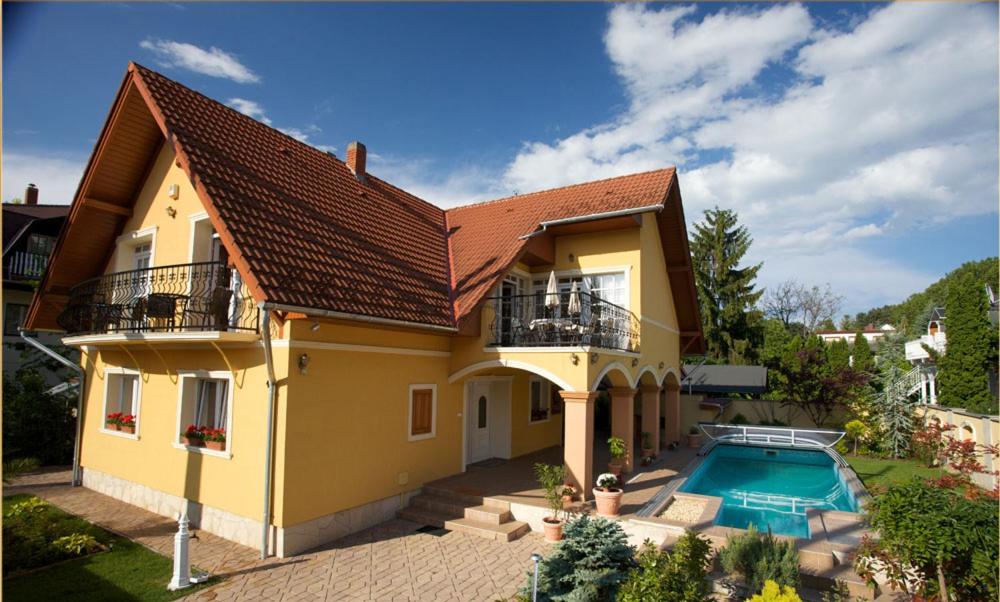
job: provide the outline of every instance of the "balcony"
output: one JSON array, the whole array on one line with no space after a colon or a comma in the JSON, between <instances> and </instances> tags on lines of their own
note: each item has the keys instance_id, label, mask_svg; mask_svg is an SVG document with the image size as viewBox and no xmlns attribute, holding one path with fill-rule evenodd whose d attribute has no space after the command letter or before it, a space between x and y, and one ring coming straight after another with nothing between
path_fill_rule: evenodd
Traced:
<instances>
[{"instance_id":1,"label":"balcony","mask_svg":"<svg viewBox=\"0 0 1000 602\"><path fill-rule=\"evenodd\" d=\"M488 298L485 311L490 322L488 347L546 347L587 346L632 352L639 352L639 320L629 310L588 293L576 293L579 302L570 303L573 293L565 291L558 294L559 304L546 305L546 294L540 292L532 295L506 295Z\"/></svg>"},{"instance_id":2,"label":"balcony","mask_svg":"<svg viewBox=\"0 0 1000 602\"><path fill-rule=\"evenodd\" d=\"M71 335L151 333L232 332L259 333L259 310L251 297L239 281L238 274L223 263L216 262L174 265L107 274L84 281L71 289L67 306L58 319L58 324Z\"/></svg>"},{"instance_id":3,"label":"balcony","mask_svg":"<svg viewBox=\"0 0 1000 602\"><path fill-rule=\"evenodd\" d=\"M3 276L5 280L32 281L37 281L41 279L47 266L48 256L40 254L20 251L11 254L7 263L4 267L4 272Z\"/></svg>"}]
</instances>

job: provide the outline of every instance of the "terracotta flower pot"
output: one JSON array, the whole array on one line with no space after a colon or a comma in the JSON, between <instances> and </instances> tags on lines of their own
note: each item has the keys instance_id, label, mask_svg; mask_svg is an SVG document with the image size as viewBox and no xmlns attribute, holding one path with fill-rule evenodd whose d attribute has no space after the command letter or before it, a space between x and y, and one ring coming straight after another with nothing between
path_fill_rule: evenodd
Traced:
<instances>
[{"instance_id":1,"label":"terracotta flower pot","mask_svg":"<svg viewBox=\"0 0 1000 602\"><path fill-rule=\"evenodd\" d=\"M563 521L559 519L554 519L550 517L543 518L544 537L545 541L552 543L562 540Z\"/></svg>"},{"instance_id":2,"label":"terracotta flower pot","mask_svg":"<svg viewBox=\"0 0 1000 602\"><path fill-rule=\"evenodd\" d=\"M182 437L181 439L183 444L188 446L195 447L200 447L204 446L204 440L199 438L194 438Z\"/></svg>"},{"instance_id":3,"label":"terracotta flower pot","mask_svg":"<svg viewBox=\"0 0 1000 602\"><path fill-rule=\"evenodd\" d=\"M700 448L702 445L702 434L688 434L687 436L688 448Z\"/></svg>"},{"instance_id":4,"label":"terracotta flower pot","mask_svg":"<svg viewBox=\"0 0 1000 602\"><path fill-rule=\"evenodd\" d=\"M224 441L205 441L205 446L209 449L219 451L223 451L226 445Z\"/></svg>"},{"instance_id":5,"label":"terracotta flower pot","mask_svg":"<svg viewBox=\"0 0 1000 602\"><path fill-rule=\"evenodd\" d=\"M652 448L643 448L641 452L643 457L648 458L653 458L657 455L656 454L655 450Z\"/></svg>"},{"instance_id":6,"label":"terracotta flower pot","mask_svg":"<svg viewBox=\"0 0 1000 602\"><path fill-rule=\"evenodd\" d=\"M120 430L125 433L132 434L136 433L135 432L135 426L134 424L132 425L121 425Z\"/></svg>"},{"instance_id":7,"label":"terracotta flower pot","mask_svg":"<svg viewBox=\"0 0 1000 602\"><path fill-rule=\"evenodd\" d=\"M120 430L118 424L114 423L106 423L105 429L112 431L116 431Z\"/></svg>"},{"instance_id":8,"label":"terracotta flower pot","mask_svg":"<svg viewBox=\"0 0 1000 602\"><path fill-rule=\"evenodd\" d=\"M622 470L623 472L624 460L611 460L608 465L608 471L613 474L621 480Z\"/></svg>"},{"instance_id":9,"label":"terracotta flower pot","mask_svg":"<svg viewBox=\"0 0 1000 602\"><path fill-rule=\"evenodd\" d=\"M606 491L599 488L594 488L593 491L596 502L598 516L612 518L620 515L620 508L623 495L623 490L618 488L613 488Z\"/></svg>"}]
</instances>

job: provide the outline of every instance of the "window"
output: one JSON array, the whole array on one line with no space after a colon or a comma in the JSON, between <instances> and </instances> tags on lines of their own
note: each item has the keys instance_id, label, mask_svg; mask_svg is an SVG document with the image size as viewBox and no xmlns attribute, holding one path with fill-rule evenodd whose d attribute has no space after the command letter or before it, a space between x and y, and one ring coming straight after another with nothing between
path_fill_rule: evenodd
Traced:
<instances>
[{"instance_id":1,"label":"window","mask_svg":"<svg viewBox=\"0 0 1000 602\"><path fill-rule=\"evenodd\" d=\"M145 269L150 267L152 252L152 244L148 242L135 245L133 249L133 255L134 259L133 264L134 269Z\"/></svg>"},{"instance_id":2,"label":"window","mask_svg":"<svg viewBox=\"0 0 1000 602\"><path fill-rule=\"evenodd\" d=\"M543 422L548 421L551 395L549 383L548 381L538 377L531 377L529 381L529 394L530 406L529 423Z\"/></svg>"},{"instance_id":3,"label":"window","mask_svg":"<svg viewBox=\"0 0 1000 602\"><path fill-rule=\"evenodd\" d=\"M10 303L6 303L4 307L4 317L3 332L4 336L18 336L18 328L22 326L29 306L25 304Z\"/></svg>"},{"instance_id":4,"label":"window","mask_svg":"<svg viewBox=\"0 0 1000 602\"><path fill-rule=\"evenodd\" d=\"M231 435L232 377L229 372L210 372L199 371L180 374L180 398L175 442L179 445L187 439L187 449L208 452L229 452ZM185 433L193 429L201 434L194 437L185 437Z\"/></svg>"},{"instance_id":5,"label":"window","mask_svg":"<svg viewBox=\"0 0 1000 602\"><path fill-rule=\"evenodd\" d=\"M139 431L139 410L141 383L140 375L137 371L125 368L107 368L105 372L105 382L104 417L100 426L103 432L135 438Z\"/></svg>"},{"instance_id":6,"label":"window","mask_svg":"<svg viewBox=\"0 0 1000 602\"><path fill-rule=\"evenodd\" d=\"M413 385L409 386L408 440L413 441L431 438L435 436L436 428L436 385L431 384Z\"/></svg>"},{"instance_id":7,"label":"window","mask_svg":"<svg viewBox=\"0 0 1000 602\"><path fill-rule=\"evenodd\" d=\"M571 290L573 282L578 282L578 288L584 279L591 295L596 298L628 308L628 289L625 271L617 271L608 273L581 275L566 277L557 277L557 284L561 299L564 303L568 298L566 294ZM532 285L533 293L539 301L543 300L548 283L548 277L533 280Z\"/></svg>"},{"instance_id":8,"label":"window","mask_svg":"<svg viewBox=\"0 0 1000 602\"><path fill-rule=\"evenodd\" d=\"M37 234L31 234L28 239L27 244L27 252L48 257L50 254L54 245L55 237Z\"/></svg>"}]
</instances>

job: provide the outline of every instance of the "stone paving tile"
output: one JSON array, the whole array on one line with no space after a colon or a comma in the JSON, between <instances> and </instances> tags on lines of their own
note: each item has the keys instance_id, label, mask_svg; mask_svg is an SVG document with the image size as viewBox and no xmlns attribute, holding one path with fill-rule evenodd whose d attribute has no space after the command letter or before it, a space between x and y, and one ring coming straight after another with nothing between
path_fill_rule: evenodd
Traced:
<instances>
[{"instance_id":1,"label":"stone paving tile","mask_svg":"<svg viewBox=\"0 0 1000 602\"><path fill-rule=\"evenodd\" d=\"M259 560L256 551L201 531L191 545L192 563L224 578L224 582L183 599L192 602L241 602L259 600L290 602L309 601L491 601L512 596L525 582L532 552L546 553L547 547L541 536L532 532L513 542L499 542L457 532L436 536L415 531L420 525L402 520L391 520L296 557ZM4 494L33 493L74 514L137 541L169 557L172 551L176 522L84 488L70 488L68 471L31 474L4 488Z\"/></svg>"}]
</instances>

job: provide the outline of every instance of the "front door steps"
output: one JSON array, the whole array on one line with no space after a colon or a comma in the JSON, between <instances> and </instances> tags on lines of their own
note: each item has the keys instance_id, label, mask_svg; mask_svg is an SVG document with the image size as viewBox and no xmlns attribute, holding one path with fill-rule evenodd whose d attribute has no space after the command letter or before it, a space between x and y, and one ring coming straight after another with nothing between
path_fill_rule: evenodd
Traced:
<instances>
[{"instance_id":1,"label":"front door steps","mask_svg":"<svg viewBox=\"0 0 1000 602\"><path fill-rule=\"evenodd\" d=\"M527 522L513 520L510 510L510 504L501 500L466 494L432 486L424 486L421 493L412 498L408 506L397 512L397 517L418 523L476 535L489 539L507 542L517 539L531 530Z\"/></svg>"}]
</instances>

